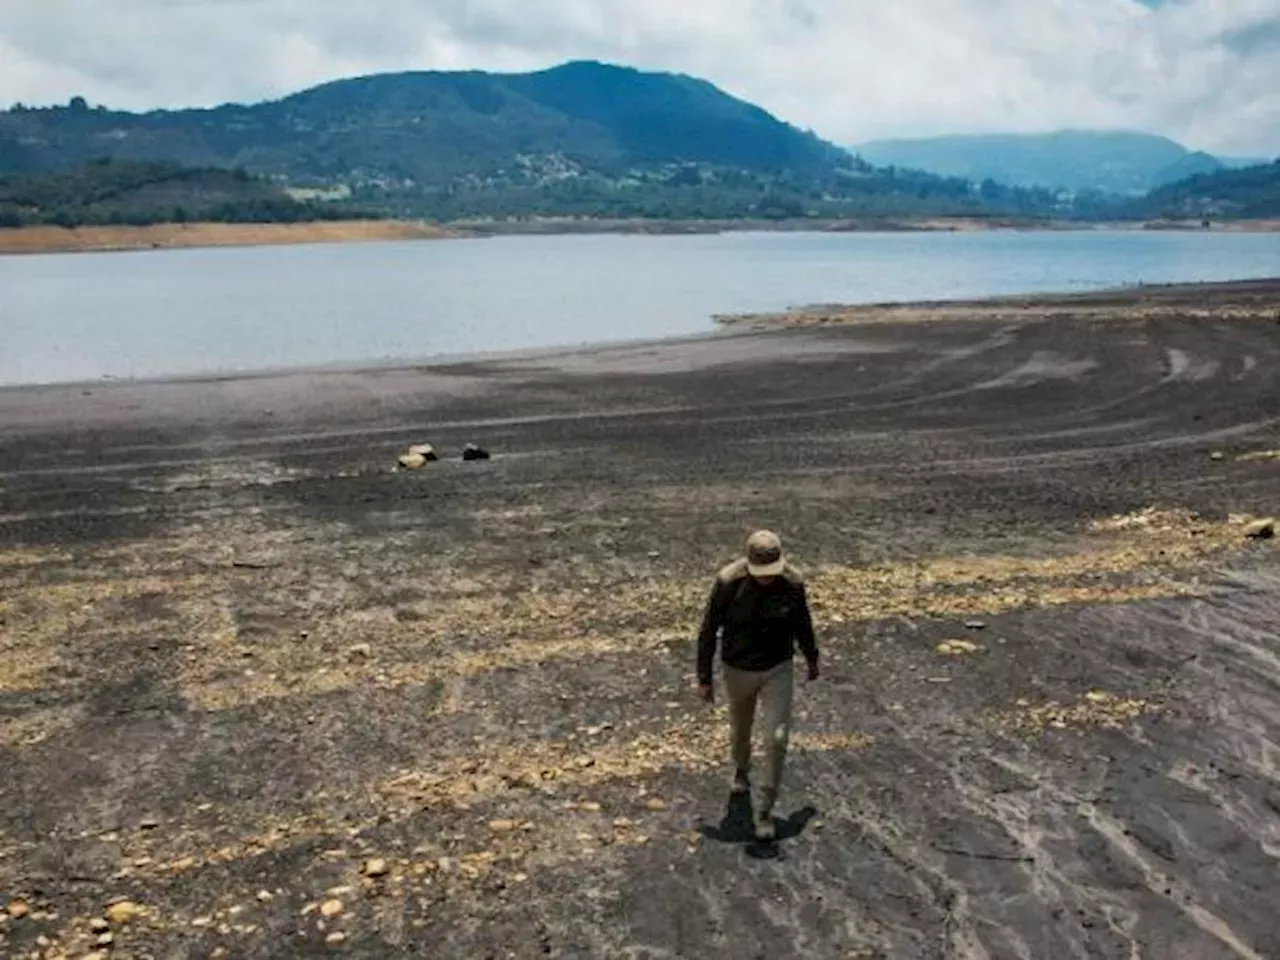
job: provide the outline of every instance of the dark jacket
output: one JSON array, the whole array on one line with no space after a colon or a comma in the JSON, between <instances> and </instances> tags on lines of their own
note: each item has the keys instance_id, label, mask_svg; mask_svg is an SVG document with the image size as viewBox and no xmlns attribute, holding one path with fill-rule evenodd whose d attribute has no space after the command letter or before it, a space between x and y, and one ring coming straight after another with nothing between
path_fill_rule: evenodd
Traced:
<instances>
[{"instance_id":1,"label":"dark jacket","mask_svg":"<svg viewBox=\"0 0 1280 960\"><path fill-rule=\"evenodd\" d=\"M748 575L746 560L739 560L718 573L707 606L698 641L697 668L699 683L712 683L714 657L718 640L721 645L721 659L726 665L743 670L766 670L792 659L797 643L809 663L817 661L818 653L804 582L799 573L790 567L770 584L762 585Z\"/></svg>"}]
</instances>

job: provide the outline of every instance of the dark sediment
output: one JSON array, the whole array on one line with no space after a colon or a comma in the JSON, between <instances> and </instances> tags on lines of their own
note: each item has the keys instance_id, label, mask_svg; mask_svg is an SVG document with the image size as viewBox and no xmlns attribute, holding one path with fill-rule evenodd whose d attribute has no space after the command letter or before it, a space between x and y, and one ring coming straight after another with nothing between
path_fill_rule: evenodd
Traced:
<instances>
[{"instance_id":1,"label":"dark sediment","mask_svg":"<svg viewBox=\"0 0 1280 960\"><path fill-rule=\"evenodd\" d=\"M500 957L1280 957L1280 572L1273 543L1245 539L1244 519L1280 510L1280 324L1213 313L1215 290L1166 294L1157 316L1117 299L1107 320L1070 303L931 322L838 326L446 367L0 391L0 891L33 911L0 923L0 955L83 955L95 944L91 922L117 896L139 903L143 915L112 930L119 955L167 957L417 956ZM724 722L692 698L692 634L711 573L756 526L778 528L810 579L826 666L822 681L800 692L778 848L758 849L725 823ZM414 471L394 471L399 452L430 441L443 459ZM474 440L494 459L465 465L456 453ZM1280 304L1280 284L1254 286L1255 305ZM367 858L385 859L386 876L364 876Z\"/></svg>"}]
</instances>

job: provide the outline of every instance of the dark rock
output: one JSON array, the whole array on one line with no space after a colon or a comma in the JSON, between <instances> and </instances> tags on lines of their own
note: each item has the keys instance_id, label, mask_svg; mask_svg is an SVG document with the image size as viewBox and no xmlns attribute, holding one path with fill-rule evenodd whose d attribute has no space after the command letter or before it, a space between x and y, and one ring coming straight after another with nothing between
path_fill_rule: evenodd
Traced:
<instances>
[{"instance_id":1,"label":"dark rock","mask_svg":"<svg viewBox=\"0 0 1280 960\"><path fill-rule=\"evenodd\" d=\"M478 461L490 459L491 455L489 451L474 444L467 444L463 452L462 459L465 461Z\"/></svg>"}]
</instances>

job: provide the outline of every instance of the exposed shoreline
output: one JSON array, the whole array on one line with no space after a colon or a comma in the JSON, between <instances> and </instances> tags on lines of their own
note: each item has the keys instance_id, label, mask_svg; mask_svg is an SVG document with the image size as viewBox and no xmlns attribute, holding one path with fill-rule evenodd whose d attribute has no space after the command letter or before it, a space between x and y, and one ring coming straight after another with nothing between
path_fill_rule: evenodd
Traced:
<instances>
[{"instance_id":1,"label":"exposed shoreline","mask_svg":"<svg viewBox=\"0 0 1280 960\"><path fill-rule=\"evenodd\" d=\"M987 298L858 304L815 304L782 311L715 315L716 324L728 328L772 329L834 325L972 320L1026 319L1045 313L1067 313L1074 317L1092 320L1149 320L1163 315L1202 319L1280 321L1280 277L1234 281L1150 284L1081 292L1000 296Z\"/></svg>"},{"instance_id":2,"label":"exposed shoreline","mask_svg":"<svg viewBox=\"0 0 1280 960\"><path fill-rule=\"evenodd\" d=\"M127 956L325 956L378 960L425 956L940 957L1280 956L1276 866L1280 730L1274 624L1280 616L1280 548L1247 532L1280 503L1280 325L1199 315L1242 298L1239 284L1089 293L1005 317L998 300L962 319L789 330L385 369L162 383L121 383L0 390L0 955L86 955L100 947L109 904L111 952ZM728 802L726 717L693 696L694 639L710 579L756 525L778 529L807 578L823 656L822 680L798 689L776 851L749 846L742 800ZM398 453L431 442L442 458L417 470L396 470ZM1090 306L1128 303L1136 323L1096 322ZM1280 281L1263 281L1253 294L1280 304ZM493 451L485 462L461 461L470 441ZM1152 296L1172 310L1144 319Z\"/></svg>"},{"instance_id":3,"label":"exposed shoreline","mask_svg":"<svg viewBox=\"0 0 1280 960\"><path fill-rule=\"evenodd\" d=\"M82 252L107 252L208 247L257 246L450 238L460 234L425 222L394 220L339 220L296 223L173 223L144 226L89 226L74 228L43 226L0 229L0 255Z\"/></svg>"},{"instance_id":4,"label":"exposed shoreline","mask_svg":"<svg viewBox=\"0 0 1280 960\"><path fill-rule=\"evenodd\" d=\"M833 220L638 220L544 218L519 221L468 220L445 224L393 219L253 224L203 223L172 223L143 226L89 226L70 228L43 226L0 228L0 255L81 252L111 252L163 249L493 237L604 234L627 235L697 235L733 232L938 232L1033 231L1164 231L1254 233L1280 232L1280 220L1222 221L1205 228L1197 221L1079 222L1016 218L945 217L923 218L882 217Z\"/></svg>"}]
</instances>

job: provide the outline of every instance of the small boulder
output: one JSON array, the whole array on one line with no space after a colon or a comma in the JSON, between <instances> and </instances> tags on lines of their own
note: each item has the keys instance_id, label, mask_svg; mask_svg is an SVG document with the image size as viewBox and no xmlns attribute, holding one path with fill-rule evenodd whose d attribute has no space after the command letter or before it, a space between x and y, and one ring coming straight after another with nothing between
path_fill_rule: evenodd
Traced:
<instances>
[{"instance_id":1,"label":"small boulder","mask_svg":"<svg viewBox=\"0 0 1280 960\"><path fill-rule=\"evenodd\" d=\"M462 457L464 461L475 461L488 460L492 457L489 451L474 444L467 444L464 449Z\"/></svg>"},{"instance_id":2,"label":"small boulder","mask_svg":"<svg viewBox=\"0 0 1280 960\"><path fill-rule=\"evenodd\" d=\"M404 453L398 459L398 463L401 468L409 470L416 470L420 469L426 465L427 460L422 454L414 453Z\"/></svg>"},{"instance_id":3,"label":"small boulder","mask_svg":"<svg viewBox=\"0 0 1280 960\"><path fill-rule=\"evenodd\" d=\"M1275 528L1276 522L1274 518L1267 518L1254 521L1246 526L1244 532L1245 537L1249 539L1262 540L1267 540L1272 539L1275 535Z\"/></svg>"},{"instance_id":4,"label":"small boulder","mask_svg":"<svg viewBox=\"0 0 1280 960\"><path fill-rule=\"evenodd\" d=\"M27 917L30 913L30 908L24 900L19 899L15 899L10 901L7 907L8 915L15 920Z\"/></svg>"},{"instance_id":5,"label":"small boulder","mask_svg":"<svg viewBox=\"0 0 1280 960\"><path fill-rule=\"evenodd\" d=\"M139 917L142 912L141 906L131 901L125 900L110 905L105 912L106 919L113 924L118 925L127 923Z\"/></svg>"},{"instance_id":6,"label":"small boulder","mask_svg":"<svg viewBox=\"0 0 1280 960\"><path fill-rule=\"evenodd\" d=\"M341 914L345 908L343 904L340 900L332 899L324 902L319 910L324 918L332 918Z\"/></svg>"},{"instance_id":7,"label":"small boulder","mask_svg":"<svg viewBox=\"0 0 1280 960\"><path fill-rule=\"evenodd\" d=\"M1213 451L1210 455L1210 459L1214 461L1223 461L1226 457L1222 451Z\"/></svg>"},{"instance_id":8,"label":"small boulder","mask_svg":"<svg viewBox=\"0 0 1280 960\"><path fill-rule=\"evenodd\" d=\"M365 862L363 869L364 875L373 878L384 877L389 871L389 867L386 860L381 858L371 858Z\"/></svg>"},{"instance_id":9,"label":"small boulder","mask_svg":"<svg viewBox=\"0 0 1280 960\"><path fill-rule=\"evenodd\" d=\"M358 643L349 648L348 653L349 657L354 660L370 658L373 653L371 645L367 643Z\"/></svg>"},{"instance_id":10,"label":"small boulder","mask_svg":"<svg viewBox=\"0 0 1280 960\"><path fill-rule=\"evenodd\" d=\"M417 455L423 457L426 462L437 461L439 458L434 448L431 444L417 444L409 447L407 451L408 455Z\"/></svg>"},{"instance_id":11,"label":"small boulder","mask_svg":"<svg viewBox=\"0 0 1280 960\"><path fill-rule=\"evenodd\" d=\"M970 641L961 639L945 641L937 645L937 653L948 656L961 656L976 652L978 648L977 645Z\"/></svg>"},{"instance_id":12,"label":"small boulder","mask_svg":"<svg viewBox=\"0 0 1280 960\"><path fill-rule=\"evenodd\" d=\"M104 918L94 918L90 924L90 930L95 934L100 934L109 931L110 925L108 921Z\"/></svg>"}]
</instances>

